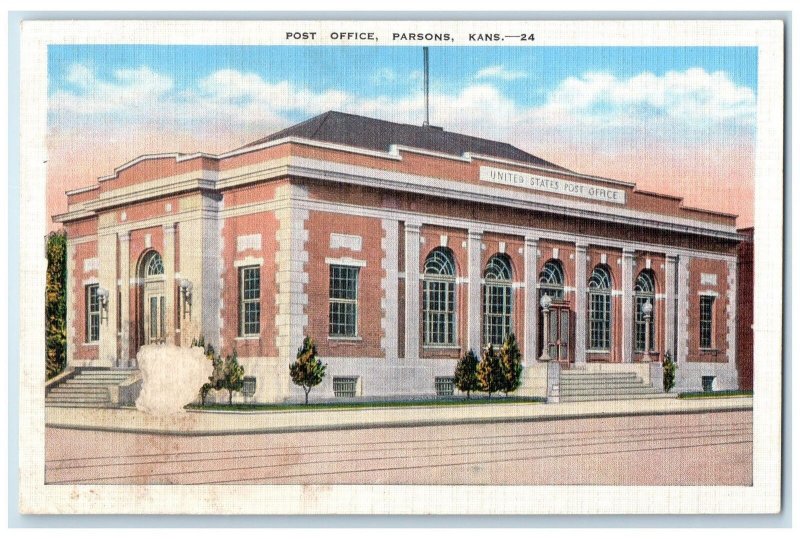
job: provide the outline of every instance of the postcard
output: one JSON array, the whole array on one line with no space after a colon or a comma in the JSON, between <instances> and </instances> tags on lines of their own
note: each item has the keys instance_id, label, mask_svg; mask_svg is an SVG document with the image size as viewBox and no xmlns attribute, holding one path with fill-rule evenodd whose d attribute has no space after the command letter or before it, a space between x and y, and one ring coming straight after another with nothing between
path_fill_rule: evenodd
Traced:
<instances>
[{"instance_id":1,"label":"postcard","mask_svg":"<svg viewBox=\"0 0 800 539\"><path fill-rule=\"evenodd\" d=\"M25 22L22 28L20 234L20 511L30 514L772 514L780 510L782 360L783 22L775 21L75 21Z\"/></svg>"}]
</instances>

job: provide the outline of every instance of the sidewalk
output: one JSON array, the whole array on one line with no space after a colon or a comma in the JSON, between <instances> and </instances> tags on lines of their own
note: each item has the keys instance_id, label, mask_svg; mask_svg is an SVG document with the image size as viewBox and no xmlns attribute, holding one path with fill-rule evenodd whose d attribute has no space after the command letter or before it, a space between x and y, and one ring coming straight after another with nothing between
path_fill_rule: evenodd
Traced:
<instances>
[{"instance_id":1,"label":"sidewalk","mask_svg":"<svg viewBox=\"0 0 800 539\"><path fill-rule=\"evenodd\" d=\"M273 433L389 427L421 426L457 424L536 421L581 418L752 410L752 396L726 398L694 399L647 399L547 404L517 403L479 404L473 405L365 408L347 410L312 410L233 412L190 411L170 417L155 417L130 409L46 408L46 423L48 427L125 432L183 435L207 435Z\"/></svg>"}]
</instances>

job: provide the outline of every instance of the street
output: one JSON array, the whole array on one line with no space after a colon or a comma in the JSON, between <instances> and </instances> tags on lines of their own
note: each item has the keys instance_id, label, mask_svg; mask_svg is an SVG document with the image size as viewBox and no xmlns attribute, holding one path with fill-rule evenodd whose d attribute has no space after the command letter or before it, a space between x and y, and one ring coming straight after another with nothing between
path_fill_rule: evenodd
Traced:
<instances>
[{"instance_id":1,"label":"street","mask_svg":"<svg viewBox=\"0 0 800 539\"><path fill-rule=\"evenodd\" d=\"M51 428L46 429L46 482L50 484L409 484L542 485L750 485L752 481L752 411L725 412L435 426L334 430L272 434L248 434L205 436L154 435Z\"/></svg>"}]
</instances>

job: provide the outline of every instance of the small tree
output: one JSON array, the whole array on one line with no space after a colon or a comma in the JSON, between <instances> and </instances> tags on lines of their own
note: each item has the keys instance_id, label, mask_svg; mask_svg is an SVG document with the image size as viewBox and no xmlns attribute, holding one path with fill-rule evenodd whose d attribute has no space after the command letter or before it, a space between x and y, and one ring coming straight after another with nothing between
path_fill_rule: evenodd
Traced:
<instances>
[{"instance_id":1,"label":"small tree","mask_svg":"<svg viewBox=\"0 0 800 539\"><path fill-rule=\"evenodd\" d=\"M669 392L674 387L676 370L677 366L672 357L672 352L666 351L663 366L663 388L665 392Z\"/></svg>"},{"instance_id":2,"label":"small tree","mask_svg":"<svg viewBox=\"0 0 800 539\"><path fill-rule=\"evenodd\" d=\"M523 369L520 350L514 333L510 333L507 337L499 352L499 358L501 365L503 375L502 380L502 389L507 396L509 392L515 391L520 386Z\"/></svg>"},{"instance_id":3,"label":"small tree","mask_svg":"<svg viewBox=\"0 0 800 539\"><path fill-rule=\"evenodd\" d=\"M67 294L66 275L66 235L62 230L48 235L46 241L46 253L47 263L45 297L45 321L46 355L45 360L46 378L49 379L63 371L66 366L66 299Z\"/></svg>"},{"instance_id":4,"label":"small tree","mask_svg":"<svg viewBox=\"0 0 800 539\"><path fill-rule=\"evenodd\" d=\"M208 380L200 389L201 405L205 406L207 396L211 390L221 390L224 386L225 377L224 364L219 354L217 354L211 344L205 345L202 335L199 340L193 341L193 346L199 346L204 347L206 356L212 363L212 373Z\"/></svg>"},{"instance_id":5,"label":"small tree","mask_svg":"<svg viewBox=\"0 0 800 539\"><path fill-rule=\"evenodd\" d=\"M456 365L454 376L454 385L461 391L465 392L469 400L471 391L475 391L480 389L477 375L478 363L479 361L477 356L471 348L461 357Z\"/></svg>"},{"instance_id":6,"label":"small tree","mask_svg":"<svg viewBox=\"0 0 800 539\"><path fill-rule=\"evenodd\" d=\"M223 388L229 392L229 404L232 404L232 395L234 391L241 391L244 384L244 369L238 362L237 353L234 348L232 355L227 356L224 363Z\"/></svg>"},{"instance_id":7,"label":"small tree","mask_svg":"<svg viewBox=\"0 0 800 539\"><path fill-rule=\"evenodd\" d=\"M305 395L305 404L308 404L308 399L311 389L322 382L325 374L326 366L317 357L317 350L314 341L310 337L306 336L301 347L298 349L296 361L290 365L290 373L293 383L303 388Z\"/></svg>"},{"instance_id":8,"label":"small tree","mask_svg":"<svg viewBox=\"0 0 800 539\"><path fill-rule=\"evenodd\" d=\"M490 344L484 351L482 359L478 367L477 376L481 390L488 393L489 398L491 398L491 394L502 389L503 385L503 377L502 368L498 357L494 350L493 346Z\"/></svg>"}]
</instances>

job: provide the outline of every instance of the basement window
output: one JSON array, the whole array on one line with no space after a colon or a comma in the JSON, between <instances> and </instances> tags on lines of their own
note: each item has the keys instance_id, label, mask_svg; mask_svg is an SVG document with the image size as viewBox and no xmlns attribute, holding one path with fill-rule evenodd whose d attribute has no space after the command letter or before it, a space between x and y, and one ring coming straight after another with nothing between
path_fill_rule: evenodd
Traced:
<instances>
[{"instance_id":1,"label":"basement window","mask_svg":"<svg viewBox=\"0 0 800 539\"><path fill-rule=\"evenodd\" d=\"M454 379L451 377L435 377L435 387L437 396L441 397L452 396L454 395Z\"/></svg>"},{"instance_id":2,"label":"basement window","mask_svg":"<svg viewBox=\"0 0 800 539\"><path fill-rule=\"evenodd\" d=\"M356 396L357 377L333 377L333 388L335 397L351 398Z\"/></svg>"}]
</instances>

